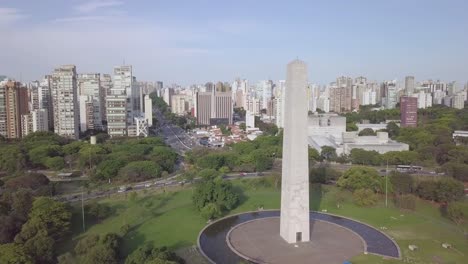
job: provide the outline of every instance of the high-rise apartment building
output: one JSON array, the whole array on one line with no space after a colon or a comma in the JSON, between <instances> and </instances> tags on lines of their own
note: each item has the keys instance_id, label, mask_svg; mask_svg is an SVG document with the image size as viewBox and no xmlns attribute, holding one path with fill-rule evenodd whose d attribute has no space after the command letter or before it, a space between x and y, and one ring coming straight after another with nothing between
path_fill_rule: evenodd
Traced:
<instances>
[{"instance_id":1,"label":"high-rise apartment building","mask_svg":"<svg viewBox=\"0 0 468 264\"><path fill-rule=\"evenodd\" d=\"M465 96L461 93L457 93L457 94L453 96L452 103L452 107L458 109L463 109L464 107Z\"/></svg>"},{"instance_id":2,"label":"high-rise apartment building","mask_svg":"<svg viewBox=\"0 0 468 264\"><path fill-rule=\"evenodd\" d=\"M417 113L418 105L418 101L417 97L413 97L403 96L404 97L400 97L401 127L417 127L417 120L418 118Z\"/></svg>"},{"instance_id":3,"label":"high-rise apartment building","mask_svg":"<svg viewBox=\"0 0 468 264\"><path fill-rule=\"evenodd\" d=\"M332 111L337 113L348 112L352 110L352 87L332 87L330 90L330 111Z\"/></svg>"},{"instance_id":4,"label":"high-rise apartment building","mask_svg":"<svg viewBox=\"0 0 468 264\"><path fill-rule=\"evenodd\" d=\"M65 65L55 69L52 75L52 82L51 89L53 102L54 124L54 132L59 135L65 137L77 139L79 138L79 112L78 95L77 80L76 67L73 65Z\"/></svg>"},{"instance_id":5,"label":"high-rise apartment building","mask_svg":"<svg viewBox=\"0 0 468 264\"><path fill-rule=\"evenodd\" d=\"M188 106L186 99L186 95L180 94L175 95L171 96L171 107L172 113L179 115L183 115L187 112L188 108L187 106Z\"/></svg>"},{"instance_id":6,"label":"high-rise apartment building","mask_svg":"<svg viewBox=\"0 0 468 264\"><path fill-rule=\"evenodd\" d=\"M127 136L127 109L126 102L127 104L127 99L126 95L110 95L106 97L106 106L107 128L108 134L112 137L117 136L115 137Z\"/></svg>"},{"instance_id":7,"label":"high-rise apartment building","mask_svg":"<svg viewBox=\"0 0 468 264\"><path fill-rule=\"evenodd\" d=\"M12 81L8 81L0 85L0 134L7 138L22 138L22 123L21 116L28 113L28 92L27 88L22 86L21 82Z\"/></svg>"},{"instance_id":8,"label":"high-rise apartment building","mask_svg":"<svg viewBox=\"0 0 468 264\"><path fill-rule=\"evenodd\" d=\"M103 114L103 110L105 103L103 100L104 96L102 95L103 89L100 84L100 73L92 73L90 74L79 74L77 80L79 95L80 117L80 122L81 132L84 132L88 130L103 130L103 124L102 120Z\"/></svg>"},{"instance_id":9,"label":"high-rise apartment building","mask_svg":"<svg viewBox=\"0 0 468 264\"><path fill-rule=\"evenodd\" d=\"M29 113L30 114L25 114L21 116L22 128L22 135L23 137L29 134L30 133L40 131L49 131L48 112L46 109L40 109L38 110L34 110Z\"/></svg>"},{"instance_id":10,"label":"high-rise apartment building","mask_svg":"<svg viewBox=\"0 0 468 264\"><path fill-rule=\"evenodd\" d=\"M152 100L149 95L145 95L144 100L144 115L148 125L150 128L153 124L153 113Z\"/></svg>"},{"instance_id":11,"label":"high-rise apartment building","mask_svg":"<svg viewBox=\"0 0 468 264\"><path fill-rule=\"evenodd\" d=\"M405 89L406 95L412 95L414 93L415 85L415 80L414 76L406 76L405 79Z\"/></svg>"},{"instance_id":12,"label":"high-rise apartment building","mask_svg":"<svg viewBox=\"0 0 468 264\"><path fill-rule=\"evenodd\" d=\"M54 127L54 115L53 108L54 110L53 104L51 86L52 88L52 77L51 75L47 75L40 81L38 90L39 104L39 108L37 109L45 109L47 112L48 125L48 129L49 131L53 131Z\"/></svg>"}]
</instances>

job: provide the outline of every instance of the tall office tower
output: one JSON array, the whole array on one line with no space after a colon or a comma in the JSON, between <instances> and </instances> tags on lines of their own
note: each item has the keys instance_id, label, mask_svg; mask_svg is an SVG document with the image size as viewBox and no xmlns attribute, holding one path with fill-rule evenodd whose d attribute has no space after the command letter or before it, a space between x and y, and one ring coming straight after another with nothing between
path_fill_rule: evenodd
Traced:
<instances>
[{"instance_id":1,"label":"tall office tower","mask_svg":"<svg viewBox=\"0 0 468 264\"><path fill-rule=\"evenodd\" d=\"M210 125L211 111L211 99L212 93L210 92L198 92L196 96L196 105L195 103L196 110L197 124L199 125L203 125L207 126Z\"/></svg>"},{"instance_id":2,"label":"tall office tower","mask_svg":"<svg viewBox=\"0 0 468 264\"><path fill-rule=\"evenodd\" d=\"M262 109L266 109L268 108L268 104L271 100L273 95L273 82L270 80L266 80L261 82L262 88L262 96L261 94L262 102Z\"/></svg>"},{"instance_id":3,"label":"tall office tower","mask_svg":"<svg viewBox=\"0 0 468 264\"><path fill-rule=\"evenodd\" d=\"M452 107L458 109L463 109L464 107L464 103L465 99L463 94L461 93L457 93L457 94L453 96L452 103Z\"/></svg>"},{"instance_id":4,"label":"tall office tower","mask_svg":"<svg viewBox=\"0 0 468 264\"><path fill-rule=\"evenodd\" d=\"M204 86L204 92L211 92L215 89L215 85L211 82L207 82Z\"/></svg>"},{"instance_id":5,"label":"tall office tower","mask_svg":"<svg viewBox=\"0 0 468 264\"><path fill-rule=\"evenodd\" d=\"M232 100L230 92L215 92L212 96L212 104L211 111L212 109L211 119L210 123L216 125L222 124L227 125L232 125L233 107Z\"/></svg>"},{"instance_id":6,"label":"tall office tower","mask_svg":"<svg viewBox=\"0 0 468 264\"><path fill-rule=\"evenodd\" d=\"M282 176L281 201L280 234L287 243L306 242L310 240L309 201L309 182L308 175L309 171L308 160L307 121L307 100L305 91L307 86L307 68L306 63L296 60L288 64L287 71L285 102L285 112L283 144L283 157Z\"/></svg>"},{"instance_id":7,"label":"tall office tower","mask_svg":"<svg viewBox=\"0 0 468 264\"><path fill-rule=\"evenodd\" d=\"M103 121L102 123L103 110L105 102L103 101L102 88L100 84L100 73L92 73L90 74L79 74L77 78L77 82L79 93L80 117L80 122L81 132L87 131L88 129L93 130L103 130Z\"/></svg>"},{"instance_id":8,"label":"tall office tower","mask_svg":"<svg viewBox=\"0 0 468 264\"><path fill-rule=\"evenodd\" d=\"M404 97L400 97L401 127L417 127L417 121L418 117L417 115L418 103L418 99L415 97L402 96Z\"/></svg>"},{"instance_id":9,"label":"tall office tower","mask_svg":"<svg viewBox=\"0 0 468 264\"><path fill-rule=\"evenodd\" d=\"M27 88L23 87L21 83L13 81L9 81L0 86L0 134L7 138L22 138L22 123L21 116L28 113L28 92Z\"/></svg>"},{"instance_id":10,"label":"tall office tower","mask_svg":"<svg viewBox=\"0 0 468 264\"><path fill-rule=\"evenodd\" d=\"M46 109L47 113L48 125L48 130L53 132L54 128L54 115L53 108L54 110L53 104L51 88L52 84L52 76L50 75L46 75L40 82L38 90L39 104L39 109Z\"/></svg>"},{"instance_id":11,"label":"tall office tower","mask_svg":"<svg viewBox=\"0 0 468 264\"><path fill-rule=\"evenodd\" d=\"M59 135L65 137L77 139L79 138L79 108L78 99L77 80L76 67L73 65L65 65L55 69L52 75L52 81L51 90L53 103L54 123L54 132Z\"/></svg>"},{"instance_id":12,"label":"tall office tower","mask_svg":"<svg viewBox=\"0 0 468 264\"><path fill-rule=\"evenodd\" d=\"M111 94L111 90L113 86L112 83L112 76L109 74L104 74L100 75L100 86L101 94L102 110L102 114L101 118L104 126L107 122L107 116L106 101L106 97Z\"/></svg>"},{"instance_id":13,"label":"tall office tower","mask_svg":"<svg viewBox=\"0 0 468 264\"><path fill-rule=\"evenodd\" d=\"M165 88L164 90L163 99L166 103L168 106L172 106L172 98L174 94L174 89L172 88Z\"/></svg>"},{"instance_id":14,"label":"tall office tower","mask_svg":"<svg viewBox=\"0 0 468 264\"><path fill-rule=\"evenodd\" d=\"M144 104L144 116L147 121L147 123L149 127L153 126L153 113L152 100L149 95L145 95Z\"/></svg>"},{"instance_id":15,"label":"tall office tower","mask_svg":"<svg viewBox=\"0 0 468 264\"><path fill-rule=\"evenodd\" d=\"M458 93L457 85L455 81L448 83L447 86L447 92L449 96L452 96Z\"/></svg>"},{"instance_id":16,"label":"tall office tower","mask_svg":"<svg viewBox=\"0 0 468 264\"><path fill-rule=\"evenodd\" d=\"M405 94L410 96L414 93L415 85L415 80L414 76L406 76L405 79Z\"/></svg>"},{"instance_id":17,"label":"tall office tower","mask_svg":"<svg viewBox=\"0 0 468 264\"><path fill-rule=\"evenodd\" d=\"M396 106L397 99L397 95L396 86L388 86L386 99L386 103L385 105L386 109L394 109Z\"/></svg>"},{"instance_id":18,"label":"tall office tower","mask_svg":"<svg viewBox=\"0 0 468 264\"><path fill-rule=\"evenodd\" d=\"M222 124L227 125L232 125L233 104L232 103L231 92L217 92L216 93L214 89L212 92L198 92L196 96L196 111L197 123L200 125L218 125Z\"/></svg>"}]
</instances>

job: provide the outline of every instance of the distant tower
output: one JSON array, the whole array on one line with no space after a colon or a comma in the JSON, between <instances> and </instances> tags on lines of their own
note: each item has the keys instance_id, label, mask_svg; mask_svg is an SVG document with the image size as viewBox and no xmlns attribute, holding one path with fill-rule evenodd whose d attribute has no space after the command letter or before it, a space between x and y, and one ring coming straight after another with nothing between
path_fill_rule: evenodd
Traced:
<instances>
[{"instance_id":1,"label":"distant tower","mask_svg":"<svg viewBox=\"0 0 468 264\"><path fill-rule=\"evenodd\" d=\"M414 76L406 76L405 79L405 88L406 94L410 96L414 93L415 85L415 80Z\"/></svg>"},{"instance_id":2,"label":"distant tower","mask_svg":"<svg viewBox=\"0 0 468 264\"><path fill-rule=\"evenodd\" d=\"M289 243L306 242L310 240L309 203L309 183L308 174L309 172L308 161L307 123L308 109L306 92L307 84L307 65L303 62L299 60L295 60L287 65L287 75L285 92L283 151L282 174L281 208L280 233L281 237Z\"/></svg>"}]
</instances>

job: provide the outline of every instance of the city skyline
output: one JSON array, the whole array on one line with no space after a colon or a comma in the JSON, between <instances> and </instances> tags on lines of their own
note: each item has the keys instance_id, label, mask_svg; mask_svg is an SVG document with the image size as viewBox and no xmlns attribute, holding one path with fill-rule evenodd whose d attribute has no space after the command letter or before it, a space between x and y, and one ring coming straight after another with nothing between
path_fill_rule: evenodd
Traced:
<instances>
[{"instance_id":1,"label":"city skyline","mask_svg":"<svg viewBox=\"0 0 468 264\"><path fill-rule=\"evenodd\" d=\"M112 67L125 63L134 66L134 74L140 80L161 81L186 85L216 80L233 80L238 77L254 80L270 79L277 80L285 78L282 66L291 58L298 57L311 64L310 82L326 85L340 75L357 77L362 75L374 80L403 80L406 75L416 76L416 80L437 79L465 84L468 78L467 66L468 52L462 48L468 45L468 37L464 33L468 20L463 14L468 4L462 1L452 1L441 3L434 1L393 1L389 3L375 3L371 1L362 1L358 3L301 3L297 1L286 6L268 2L248 3L219 3L208 1L195 4L190 2L178 3L153 3L146 0L131 4L127 1L58 1L50 0L39 3L28 1L5 1L0 4L0 32L8 37L8 41L0 43L0 50L9 51L1 55L0 73L21 81L35 80L58 65L75 64L79 73L97 72L112 73ZM289 17L287 22L280 17ZM289 42L292 37L298 41ZM49 8L52 4L54 13Z\"/></svg>"}]
</instances>

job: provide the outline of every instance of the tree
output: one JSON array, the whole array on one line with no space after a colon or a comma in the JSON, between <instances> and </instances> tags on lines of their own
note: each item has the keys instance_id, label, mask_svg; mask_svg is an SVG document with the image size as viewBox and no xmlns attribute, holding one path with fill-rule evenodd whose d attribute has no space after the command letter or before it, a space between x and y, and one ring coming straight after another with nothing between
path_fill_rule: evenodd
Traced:
<instances>
[{"instance_id":1,"label":"tree","mask_svg":"<svg viewBox=\"0 0 468 264\"><path fill-rule=\"evenodd\" d=\"M100 163L99 164L96 169L96 172L93 176L98 180L106 180L114 178L118 175L119 170L125 166L125 161L117 159L110 158L105 160Z\"/></svg>"},{"instance_id":2,"label":"tree","mask_svg":"<svg viewBox=\"0 0 468 264\"><path fill-rule=\"evenodd\" d=\"M8 243L10 244L0 244L0 263L5 264L31 264L35 263L33 259L28 255L26 253L23 246L20 244L12 243Z\"/></svg>"},{"instance_id":3,"label":"tree","mask_svg":"<svg viewBox=\"0 0 468 264\"><path fill-rule=\"evenodd\" d=\"M113 233L109 233L104 235L89 235L78 242L75 248L75 252L78 256L81 261L80 263L95 264L115 264L119 263L119 249L121 242L119 236Z\"/></svg>"},{"instance_id":4,"label":"tree","mask_svg":"<svg viewBox=\"0 0 468 264\"><path fill-rule=\"evenodd\" d=\"M362 149L356 148L351 150L350 157L353 164L366 165L373 165L375 166L380 165L381 161L381 155L376 151L367 151Z\"/></svg>"},{"instance_id":5,"label":"tree","mask_svg":"<svg viewBox=\"0 0 468 264\"><path fill-rule=\"evenodd\" d=\"M314 148L309 147L308 150L308 155L309 161L320 161L320 153Z\"/></svg>"},{"instance_id":6,"label":"tree","mask_svg":"<svg viewBox=\"0 0 468 264\"><path fill-rule=\"evenodd\" d=\"M4 181L0 179L0 188L4 186Z\"/></svg>"},{"instance_id":7,"label":"tree","mask_svg":"<svg viewBox=\"0 0 468 264\"><path fill-rule=\"evenodd\" d=\"M95 219L95 220L100 221L104 220L112 214L112 209L108 205L100 203L94 202L91 203L87 205L86 204L85 212L86 210L88 216Z\"/></svg>"},{"instance_id":8,"label":"tree","mask_svg":"<svg viewBox=\"0 0 468 264\"><path fill-rule=\"evenodd\" d=\"M464 195L464 187L463 183L451 178L443 178L437 182L437 188L435 193L436 197L436 201L441 202L450 202L460 200Z\"/></svg>"},{"instance_id":9,"label":"tree","mask_svg":"<svg viewBox=\"0 0 468 264\"><path fill-rule=\"evenodd\" d=\"M213 203L209 203L205 205L200 211L202 217L208 220L209 219L214 219L220 217L222 214L222 212L220 208L217 204Z\"/></svg>"},{"instance_id":10,"label":"tree","mask_svg":"<svg viewBox=\"0 0 468 264\"><path fill-rule=\"evenodd\" d=\"M333 160L337 158L336 149L332 147L328 146L323 146L321 149L321 155L322 159L329 160Z\"/></svg>"},{"instance_id":11,"label":"tree","mask_svg":"<svg viewBox=\"0 0 468 264\"><path fill-rule=\"evenodd\" d=\"M358 135L359 136L375 136L376 134L374 130L370 128L366 128L362 130L361 130Z\"/></svg>"},{"instance_id":12,"label":"tree","mask_svg":"<svg viewBox=\"0 0 468 264\"><path fill-rule=\"evenodd\" d=\"M119 171L119 175L122 179L126 181L130 181L134 182L141 181L153 178L157 178L161 177L161 171L162 173L161 167L154 163L150 161L135 161L130 163L121 169Z\"/></svg>"},{"instance_id":13,"label":"tree","mask_svg":"<svg viewBox=\"0 0 468 264\"><path fill-rule=\"evenodd\" d=\"M23 152L23 150L20 145L14 144L16 145L2 145L0 148L0 170L7 173L12 174L23 169L26 164L26 156Z\"/></svg>"},{"instance_id":14,"label":"tree","mask_svg":"<svg viewBox=\"0 0 468 264\"><path fill-rule=\"evenodd\" d=\"M125 264L149 264L153 263L158 264L156 263L167 264L182 264L185 262L173 252L168 250L166 247L156 248L152 245L147 243L138 248L126 259Z\"/></svg>"},{"instance_id":15,"label":"tree","mask_svg":"<svg viewBox=\"0 0 468 264\"><path fill-rule=\"evenodd\" d=\"M199 183L195 190L192 198L195 205L198 210L201 211L209 204L212 203L219 207L220 211L231 210L238 204L239 200L239 195L235 192L231 182L223 180L219 178L206 178L200 183ZM210 209L212 212L212 207L204 210Z\"/></svg>"},{"instance_id":16,"label":"tree","mask_svg":"<svg viewBox=\"0 0 468 264\"><path fill-rule=\"evenodd\" d=\"M400 128L394 121L388 123L386 129L388 132L389 137L393 139L399 135Z\"/></svg>"},{"instance_id":17,"label":"tree","mask_svg":"<svg viewBox=\"0 0 468 264\"><path fill-rule=\"evenodd\" d=\"M382 181L376 170L372 168L364 167L353 167L344 172L343 175L338 179L337 184L338 186L352 191L359 189L369 189L375 192L378 192L382 190Z\"/></svg>"},{"instance_id":18,"label":"tree","mask_svg":"<svg viewBox=\"0 0 468 264\"><path fill-rule=\"evenodd\" d=\"M353 199L356 204L360 206L371 206L375 205L378 200L378 198L376 194L372 190L368 189L358 189L354 191L353 195Z\"/></svg>"},{"instance_id":19,"label":"tree","mask_svg":"<svg viewBox=\"0 0 468 264\"><path fill-rule=\"evenodd\" d=\"M346 125L346 131L358 131L358 128L355 122L347 122Z\"/></svg>"},{"instance_id":20,"label":"tree","mask_svg":"<svg viewBox=\"0 0 468 264\"><path fill-rule=\"evenodd\" d=\"M320 183L324 184L328 182L333 180L337 180L340 176L340 172L337 171L328 166L320 166L316 168L311 168L309 172L309 182L312 183Z\"/></svg>"},{"instance_id":21,"label":"tree","mask_svg":"<svg viewBox=\"0 0 468 264\"><path fill-rule=\"evenodd\" d=\"M413 193L414 189L414 183L413 179L410 175L398 172L393 171L390 176L390 182L392 186L395 193L396 194L400 195Z\"/></svg>"},{"instance_id":22,"label":"tree","mask_svg":"<svg viewBox=\"0 0 468 264\"><path fill-rule=\"evenodd\" d=\"M46 197L39 197L34 201L28 221L24 224L20 233L15 237L15 242L20 243L25 243L30 239L42 232L44 232L56 241L60 240L68 233L70 225L71 214L65 204Z\"/></svg>"},{"instance_id":23,"label":"tree","mask_svg":"<svg viewBox=\"0 0 468 264\"><path fill-rule=\"evenodd\" d=\"M246 131L246 124L245 123L241 123L239 126L239 128L243 130L244 131Z\"/></svg>"},{"instance_id":24,"label":"tree","mask_svg":"<svg viewBox=\"0 0 468 264\"><path fill-rule=\"evenodd\" d=\"M64 159L63 157L49 157L47 158L46 158L43 165L44 165L48 168L54 170L59 170L63 169L65 164Z\"/></svg>"},{"instance_id":25,"label":"tree","mask_svg":"<svg viewBox=\"0 0 468 264\"><path fill-rule=\"evenodd\" d=\"M28 151L29 160L35 165L45 165L45 163L48 157L49 158L59 156L63 153L62 152L61 146L57 145L40 145Z\"/></svg>"},{"instance_id":26,"label":"tree","mask_svg":"<svg viewBox=\"0 0 468 264\"><path fill-rule=\"evenodd\" d=\"M451 202L453 203L449 203L447 209L447 213L448 217L458 225L462 225L466 220L467 216L463 205L462 202Z\"/></svg>"}]
</instances>

